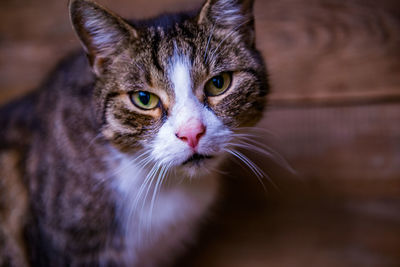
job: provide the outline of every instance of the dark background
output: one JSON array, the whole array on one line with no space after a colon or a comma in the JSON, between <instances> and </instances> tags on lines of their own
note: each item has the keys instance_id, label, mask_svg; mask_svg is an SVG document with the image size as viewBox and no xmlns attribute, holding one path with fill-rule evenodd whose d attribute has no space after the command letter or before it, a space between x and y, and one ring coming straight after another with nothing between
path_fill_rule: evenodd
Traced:
<instances>
[{"instance_id":1,"label":"dark background","mask_svg":"<svg viewBox=\"0 0 400 267\"><path fill-rule=\"evenodd\" d=\"M258 131L259 140L278 151L296 169L296 176L277 164L276 156L271 159L246 152L273 179L277 189L266 179L267 191L263 189L255 176L232 161L226 163L226 188L222 194L225 198L215 211L216 215L201 234L196 246L179 265L184 266L228 267L297 266L400 266L400 4L398 0L256 0L255 10L258 45L266 60L269 70L272 89L269 108L259 126L269 132ZM61 58L79 46L69 23L66 0L0 0L0 103L4 103L35 88L57 62ZM99 2L128 18L144 18L166 11L188 10L201 6L201 1L169 0L104 0Z\"/></svg>"}]
</instances>

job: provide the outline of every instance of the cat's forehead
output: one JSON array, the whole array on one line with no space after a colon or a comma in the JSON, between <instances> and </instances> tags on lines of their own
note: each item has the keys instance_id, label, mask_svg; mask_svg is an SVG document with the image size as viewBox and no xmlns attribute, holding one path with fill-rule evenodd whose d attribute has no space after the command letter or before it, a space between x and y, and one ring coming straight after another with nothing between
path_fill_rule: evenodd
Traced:
<instances>
[{"instance_id":1,"label":"cat's forehead","mask_svg":"<svg viewBox=\"0 0 400 267\"><path fill-rule=\"evenodd\" d=\"M147 29L147 33L144 37L138 48L137 43L133 44L131 58L128 59L131 65L130 72L130 82L145 82L144 86L150 86L153 90L166 92L170 96L174 96L175 92L174 88L178 83L181 84L184 78L193 89L193 85L204 78L208 71L206 66L203 61L205 55L200 55L199 51L202 51L202 42L198 35L190 34L186 33L185 35L181 34L179 28L166 30L162 28L153 28ZM189 35L194 38L188 38Z\"/></svg>"},{"instance_id":2,"label":"cat's forehead","mask_svg":"<svg viewBox=\"0 0 400 267\"><path fill-rule=\"evenodd\" d=\"M148 28L142 29L140 36L141 37L140 42L136 42L134 46L140 45L142 53L144 53L151 66L166 74L172 58L179 54L183 55L189 58L196 69L202 66L200 58L204 58L204 53L208 38L212 37L208 29L189 20L188 21L180 22L168 27L154 26ZM212 45L209 41L208 46ZM203 56L199 55L203 52Z\"/></svg>"},{"instance_id":3,"label":"cat's forehead","mask_svg":"<svg viewBox=\"0 0 400 267\"><path fill-rule=\"evenodd\" d=\"M157 77L162 73L166 78L171 64L171 58L175 58L177 54L187 57L191 66L191 73L195 82L210 74L216 75L221 72L229 70L233 71L238 68L251 64L251 56L248 49L244 44L240 38L236 38L241 35L233 30L217 30L211 25L199 25L189 20L184 22L175 24L175 26L166 28L160 27L150 27L143 32L141 44L147 67L152 70L152 74Z\"/></svg>"},{"instance_id":4,"label":"cat's forehead","mask_svg":"<svg viewBox=\"0 0 400 267\"><path fill-rule=\"evenodd\" d=\"M181 104L189 98L193 98L196 94L196 85L193 78L196 76L196 71L192 70L194 69L193 58L187 50L179 48L175 43L172 54L168 54L163 66L162 70L155 70L151 73L153 82L152 86L155 93L163 97L163 92L167 93L164 100L170 107Z\"/></svg>"},{"instance_id":5,"label":"cat's forehead","mask_svg":"<svg viewBox=\"0 0 400 267\"><path fill-rule=\"evenodd\" d=\"M168 78L172 86L173 91L175 96L175 100L178 104L180 100L190 98L191 90L193 86L192 77L191 75L192 65L188 57L184 54L175 51L174 55L170 58L169 67L167 73Z\"/></svg>"},{"instance_id":6,"label":"cat's forehead","mask_svg":"<svg viewBox=\"0 0 400 267\"><path fill-rule=\"evenodd\" d=\"M177 93L181 94L181 90L175 90L183 84L186 91L197 97L201 102L204 95L204 84L212 77L226 71L234 71L238 69L238 66L244 67L247 63L240 58L247 52L237 44L232 44L232 42L227 42L225 37L218 33L211 27L202 27L195 23L188 21L182 23L177 23L172 26L166 27L155 26L144 28L139 32L140 40L131 44L131 54L125 59L130 62L129 73L129 84L136 85L136 88L128 88L135 90L143 90L152 92L159 96L167 106L172 106L175 102L177 97ZM118 72L122 69L118 67Z\"/></svg>"}]
</instances>

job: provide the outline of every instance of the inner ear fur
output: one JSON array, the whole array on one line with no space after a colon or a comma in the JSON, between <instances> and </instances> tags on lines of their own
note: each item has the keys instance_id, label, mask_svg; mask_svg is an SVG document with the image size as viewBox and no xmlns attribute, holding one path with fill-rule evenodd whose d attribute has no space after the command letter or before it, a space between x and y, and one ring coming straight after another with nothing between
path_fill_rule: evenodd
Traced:
<instances>
[{"instance_id":1,"label":"inner ear fur","mask_svg":"<svg viewBox=\"0 0 400 267\"><path fill-rule=\"evenodd\" d=\"M237 26L239 22L242 23L253 19L253 10L254 0L207 0L203 6L198 16L198 24L209 23L215 23L215 24L223 27L226 26Z\"/></svg>"},{"instance_id":2,"label":"inner ear fur","mask_svg":"<svg viewBox=\"0 0 400 267\"><path fill-rule=\"evenodd\" d=\"M137 31L131 26L125 22L122 18L91 0L71 0L69 3L70 16L73 27L79 38L85 51L87 54L91 65L95 73L99 76L103 68L103 63L107 61L108 57L117 53L123 48L125 44L133 39L138 37Z\"/></svg>"},{"instance_id":3,"label":"inner ear fur","mask_svg":"<svg viewBox=\"0 0 400 267\"><path fill-rule=\"evenodd\" d=\"M240 32L245 43L252 47L255 45L255 40L254 19L253 10L254 0L207 0L203 6L197 18L198 25L206 25L207 27L219 29L229 32L233 31Z\"/></svg>"}]
</instances>

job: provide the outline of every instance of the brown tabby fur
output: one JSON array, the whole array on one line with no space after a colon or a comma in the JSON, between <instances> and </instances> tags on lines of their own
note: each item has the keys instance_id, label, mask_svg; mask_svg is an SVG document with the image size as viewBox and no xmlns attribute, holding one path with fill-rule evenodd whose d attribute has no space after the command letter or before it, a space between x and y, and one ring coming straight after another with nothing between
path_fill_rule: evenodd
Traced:
<instances>
[{"instance_id":1,"label":"brown tabby fur","mask_svg":"<svg viewBox=\"0 0 400 267\"><path fill-rule=\"evenodd\" d=\"M121 235L121 231L114 223L116 193L108 182L98 186L97 176L108 173L108 166L103 162L109 152L107 145L111 144L125 153L133 153L153 137L168 116L169 108L174 105L174 92L167 76L167 64L176 47L190 56L193 65L192 76L194 94L233 130L238 127L252 125L259 120L265 105L265 96L268 90L265 69L261 58L254 46L253 18L251 14L252 1L219 1L209 0L198 13L162 16L153 20L128 22L88 0L77 0L70 3L71 17L74 26L86 50L90 65L81 52L70 56L64 60L36 92L0 108L0 266L100 266L122 266L119 255L124 243L117 243L105 247L108 237ZM132 90L146 88L160 96L165 106L163 111L138 112L129 102L129 94ZM206 81L223 71L231 71L235 77L233 90L222 97L206 99L203 89ZM83 21L97 13L102 27L116 33L113 44L102 47L91 45L94 34L84 27ZM234 20L225 20L220 13L226 3L242 6L242 15Z\"/></svg>"}]
</instances>

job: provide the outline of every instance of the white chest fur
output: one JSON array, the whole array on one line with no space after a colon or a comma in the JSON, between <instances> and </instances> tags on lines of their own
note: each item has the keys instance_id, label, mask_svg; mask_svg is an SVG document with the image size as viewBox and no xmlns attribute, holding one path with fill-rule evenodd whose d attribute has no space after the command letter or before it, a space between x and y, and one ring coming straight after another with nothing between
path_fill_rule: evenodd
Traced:
<instances>
[{"instance_id":1,"label":"white chest fur","mask_svg":"<svg viewBox=\"0 0 400 267\"><path fill-rule=\"evenodd\" d=\"M157 187L157 182L160 178L159 174L161 170L154 175L152 179L147 179L151 170L139 167L135 160L114 151L114 163L118 162L114 173L115 187L120 197L116 204L118 212L117 220L123 228L126 250L123 254L129 266L153 266L167 261L174 258L174 255L180 252L186 243L194 237L196 227L203 219L209 207L216 198L218 187L218 177L210 174L205 177L185 178L173 173L164 178L163 184Z\"/></svg>"}]
</instances>

